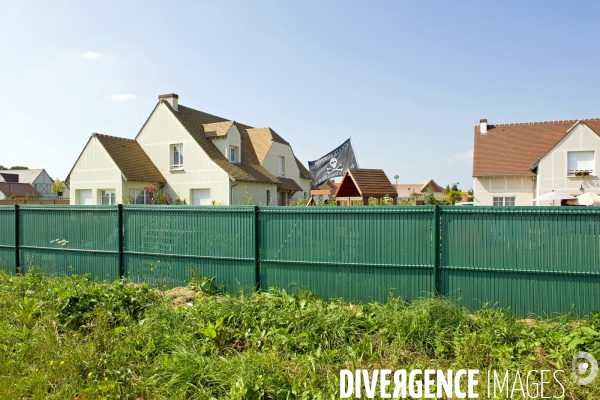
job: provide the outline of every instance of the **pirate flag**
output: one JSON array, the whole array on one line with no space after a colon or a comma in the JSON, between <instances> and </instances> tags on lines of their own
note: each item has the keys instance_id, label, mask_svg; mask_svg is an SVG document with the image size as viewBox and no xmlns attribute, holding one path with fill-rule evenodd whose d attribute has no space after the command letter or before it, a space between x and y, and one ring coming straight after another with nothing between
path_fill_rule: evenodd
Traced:
<instances>
[{"instance_id":1,"label":"pirate flag","mask_svg":"<svg viewBox=\"0 0 600 400\"><path fill-rule=\"evenodd\" d=\"M315 161L309 161L309 169L316 186L318 186L330 179L343 176L346 170L350 168L357 168L358 166L350 138L341 145L332 151Z\"/></svg>"}]
</instances>

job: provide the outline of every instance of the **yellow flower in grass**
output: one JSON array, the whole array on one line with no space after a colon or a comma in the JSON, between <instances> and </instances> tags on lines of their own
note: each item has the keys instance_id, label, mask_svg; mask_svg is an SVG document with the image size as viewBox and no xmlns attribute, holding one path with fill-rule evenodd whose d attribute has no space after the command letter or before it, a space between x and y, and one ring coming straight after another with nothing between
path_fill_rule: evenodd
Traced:
<instances>
[{"instance_id":1,"label":"yellow flower in grass","mask_svg":"<svg viewBox=\"0 0 600 400\"><path fill-rule=\"evenodd\" d=\"M60 361L60 365L64 365L64 361Z\"/></svg>"},{"instance_id":2,"label":"yellow flower in grass","mask_svg":"<svg viewBox=\"0 0 600 400\"><path fill-rule=\"evenodd\" d=\"M49 365L53 365L53 361L52 359L49 363Z\"/></svg>"},{"instance_id":3,"label":"yellow flower in grass","mask_svg":"<svg viewBox=\"0 0 600 400\"><path fill-rule=\"evenodd\" d=\"M89 372L88 375L88 377L91 377L92 376L92 372Z\"/></svg>"}]
</instances>

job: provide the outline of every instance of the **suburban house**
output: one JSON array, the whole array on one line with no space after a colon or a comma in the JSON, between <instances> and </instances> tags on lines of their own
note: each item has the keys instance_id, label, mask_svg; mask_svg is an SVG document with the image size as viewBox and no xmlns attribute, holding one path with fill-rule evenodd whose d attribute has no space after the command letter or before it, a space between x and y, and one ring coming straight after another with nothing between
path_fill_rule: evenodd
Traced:
<instances>
[{"instance_id":1,"label":"suburban house","mask_svg":"<svg viewBox=\"0 0 600 400\"><path fill-rule=\"evenodd\" d=\"M397 184L396 187L398 195L398 201L406 201L421 205L424 204L424 200L425 196L430 189L432 190L436 199L444 197L444 189L431 178L420 183L406 184Z\"/></svg>"},{"instance_id":2,"label":"suburban house","mask_svg":"<svg viewBox=\"0 0 600 400\"><path fill-rule=\"evenodd\" d=\"M256 128L180 105L176 94L161 95L157 104L135 138L129 139L93 133L68 175L67 182L73 194L70 204L87 204L146 203L153 200L146 188L156 185L157 189L174 202L178 198L194 205L274 204L285 205L292 201L292 196L305 197L310 191L311 175L295 156L289 143L269 127Z\"/></svg>"},{"instance_id":3,"label":"suburban house","mask_svg":"<svg viewBox=\"0 0 600 400\"><path fill-rule=\"evenodd\" d=\"M0 200L12 198L19 199L30 198L34 198L38 199L43 197L41 193L36 190L31 184L25 183L15 183L8 181L10 182L0 182Z\"/></svg>"},{"instance_id":4,"label":"suburban house","mask_svg":"<svg viewBox=\"0 0 600 400\"><path fill-rule=\"evenodd\" d=\"M600 180L597 175L600 170L600 119L589 119L492 125L485 118L474 129L473 188L475 205L500 206L509 206L550 205L547 201L532 202L534 198L552 191L560 192L576 196L586 192L600 193Z\"/></svg>"},{"instance_id":5,"label":"suburban house","mask_svg":"<svg viewBox=\"0 0 600 400\"><path fill-rule=\"evenodd\" d=\"M45 169L28 169L26 170L0 170L0 176L0 181L14 182L14 176L17 175L17 182L31 185L38 192L46 199L51 199L56 197L56 195L51 193L51 188L54 180L48 175ZM7 175L9 176L6 178L1 178L1 177Z\"/></svg>"}]
</instances>

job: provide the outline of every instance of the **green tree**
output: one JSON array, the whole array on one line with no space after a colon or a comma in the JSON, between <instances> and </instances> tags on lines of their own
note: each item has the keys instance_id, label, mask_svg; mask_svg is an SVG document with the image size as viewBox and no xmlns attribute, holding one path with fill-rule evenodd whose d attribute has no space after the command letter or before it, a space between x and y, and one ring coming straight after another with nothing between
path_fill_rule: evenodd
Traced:
<instances>
[{"instance_id":1,"label":"green tree","mask_svg":"<svg viewBox=\"0 0 600 400\"><path fill-rule=\"evenodd\" d=\"M56 194L64 192L64 186L62 182L57 178L53 183L51 189L51 193Z\"/></svg>"},{"instance_id":2,"label":"green tree","mask_svg":"<svg viewBox=\"0 0 600 400\"><path fill-rule=\"evenodd\" d=\"M5 166L1 165L0 166L0 170L4 170L7 169Z\"/></svg>"},{"instance_id":3,"label":"green tree","mask_svg":"<svg viewBox=\"0 0 600 400\"><path fill-rule=\"evenodd\" d=\"M28 170L29 168L25 166L14 166L9 169L11 170Z\"/></svg>"},{"instance_id":4,"label":"green tree","mask_svg":"<svg viewBox=\"0 0 600 400\"><path fill-rule=\"evenodd\" d=\"M431 205L436 204L436 201L433 190L431 188L429 189L428 189L424 199L424 203L427 205Z\"/></svg>"}]
</instances>

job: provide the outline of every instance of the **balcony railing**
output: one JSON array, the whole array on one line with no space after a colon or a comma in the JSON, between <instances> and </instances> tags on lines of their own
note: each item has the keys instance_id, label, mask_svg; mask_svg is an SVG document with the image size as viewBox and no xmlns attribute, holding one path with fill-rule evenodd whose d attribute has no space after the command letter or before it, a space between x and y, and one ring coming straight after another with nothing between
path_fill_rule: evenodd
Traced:
<instances>
[{"instance_id":1,"label":"balcony railing","mask_svg":"<svg viewBox=\"0 0 600 400\"><path fill-rule=\"evenodd\" d=\"M594 175L594 171L593 170L589 170L585 169L587 170L567 170L567 176L570 177L583 177L592 176Z\"/></svg>"}]
</instances>

